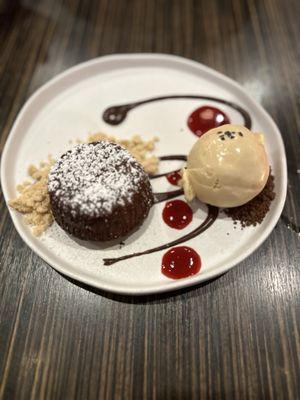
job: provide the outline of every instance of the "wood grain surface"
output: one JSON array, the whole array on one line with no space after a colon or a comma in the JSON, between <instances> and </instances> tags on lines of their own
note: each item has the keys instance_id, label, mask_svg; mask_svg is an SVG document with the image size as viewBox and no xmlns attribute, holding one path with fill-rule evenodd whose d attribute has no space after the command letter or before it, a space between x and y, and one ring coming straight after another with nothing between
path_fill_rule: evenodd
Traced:
<instances>
[{"instance_id":1,"label":"wood grain surface","mask_svg":"<svg viewBox=\"0 0 300 400\"><path fill-rule=\"evenodd\" d=\"M101 55L124 52L158 52L176 54L202 62L235 79L266 108L281 129L287 152L289 173L289 189L283 217L265 243L251 256L228 273L209 283L188 290L166 295L137 298L115 296L89 288L65 278L51 268L28 248L19 237L11 221L1 191L0 203L0 399L10 399L240 399L300 399L299 332L300 247L299 243L300 101L300 4L299 0L96 0L39 0L6 1L0 0L0 143L1 151L13 122L24 101L43 83L61 71L79 62Z\"/></svg>"}]
</instances>

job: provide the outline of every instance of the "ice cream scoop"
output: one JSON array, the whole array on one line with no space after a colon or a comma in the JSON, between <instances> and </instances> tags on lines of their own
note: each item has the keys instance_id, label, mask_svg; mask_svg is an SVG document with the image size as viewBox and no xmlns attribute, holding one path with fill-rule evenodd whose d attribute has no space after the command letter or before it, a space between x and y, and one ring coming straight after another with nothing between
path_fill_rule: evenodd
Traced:
<instances>
[{"instance_id":1,"label":"ice cream scoop","mask_svg":"<svg viewBox=\"0 0 300 400\"><path fill-rule=\"evenodd\" d=\"M195 197L205 203L223 208L240 206L248 202L261 192L267 181L269 173L269 164L264 144L263 135L258 133L253 133L246 128L242 126L227 124L209 131L198 139L192 148L187 159L187 165L182 171L182 184L186 198L189 202Z\"/></svg>"}]
</instances>

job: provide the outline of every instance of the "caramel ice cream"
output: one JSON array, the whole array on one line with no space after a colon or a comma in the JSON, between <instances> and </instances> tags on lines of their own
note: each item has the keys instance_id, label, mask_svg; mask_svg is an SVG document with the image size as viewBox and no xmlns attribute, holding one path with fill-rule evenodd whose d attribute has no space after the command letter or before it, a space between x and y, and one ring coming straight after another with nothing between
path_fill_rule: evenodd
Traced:
<instances>
[{"instance_id":1,"label":"caramel ice cream","mask_svg":"<svg viewBox=\"0 0 300 400\"><path fill-rule=\"evenodd\" d=\"M182 184L184 191L185 197L190 202L195 196L201 201L208 204L224 208L240 206L248 202L260 193L266 184L269 174L269 164L263 141L263 134L253 133L246 128L242 126L228 124L211 130L199 138L189 153L186 166L182 171Z\"/></svg>"}]
</instances>

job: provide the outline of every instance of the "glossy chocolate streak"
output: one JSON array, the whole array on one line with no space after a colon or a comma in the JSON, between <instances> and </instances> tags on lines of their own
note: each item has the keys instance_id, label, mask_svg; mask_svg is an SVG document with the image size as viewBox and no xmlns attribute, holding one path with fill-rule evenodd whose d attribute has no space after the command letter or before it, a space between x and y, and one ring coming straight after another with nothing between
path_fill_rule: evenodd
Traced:
<instances>
[{"instance_id":1,"label":"glossy chocolate streak","mask_svg":"<svg viewBox=\"0 0 300 400\"><path fill-rule=\"evenodd\" d=\"M209 96L187 95L172 95L166 96L155 97L135 102L122 105L118 105L107 108L103 113L103 120L107 123L111 125L118 125L124 121L129 111L139 106L153 102L165 100L178 99L198 99L211 101L227 105L239 112L242 116L244 120L244 125L249 129L251 129L251 118L248 112L243 108L237 104L226 100Z\"/></svg>"},{"instance_id":2,"label":"glossy chocolate streak","mask_svg":"<svg viewBox=\"0 0 300 400\"><path fill-rule=\"evenodd\" d=\"M103 259L105 265L111 265L117 262L125 260L131 258L140 256L145 255L159 251L178 245L184 242L193 238L202 233L206 230L213 224L216 219L218 215L219 209L215 207L208 205L208 214L205 220L201 224L200 226L195 229L191 232L185 235L178 239L163 245L141 252L129 254L118 258L107 258Z\"/></svg>"},{"instance_id":3,"label":"glossy chocolate streak","mask_svg":"<svg viewBox=\"0 0 300 400\"><path fill-rule=\"evenodd\" d=\"M177 190L166 192L154 193L154 204L156 204L179 196L183 194L183 190L181 189L177 189ZM168 156L163 156L159 157L160 162L161 161L174 160L179 160L186 161L188 156L184 155L170 155ZM170 171L168 172L162 173L150 176L150 179L154 179L166 176L175 171Z\"/></svg>"},{"instance_id":4,"label":"glossy chocolate streak","mask_svg":"<svg viewBox=\"0 0 300 400\"><path fill-rule=\"evenodd\" d=\"M179 189L177 190L165 192L153 193L154 197L154 204L156 204L179 196L183 194L183 190L181 189Z\"/></svg>"},{"instance_id":5,"label":"glossy chocolate streak","mask_svg":"<svg viewBox=\"0 0 300 400\"><path fill-rule=\"evenodd\" d=\"M185 155L171 155L167 156L163 156L159 157L160 162L161 161L172 160L178 160L187 161L187 156ZM167 172L153 175L150 176L150 179L154 179L159 178L165 176L175 171L171 171Z\"/></svg>"}]
</instances>

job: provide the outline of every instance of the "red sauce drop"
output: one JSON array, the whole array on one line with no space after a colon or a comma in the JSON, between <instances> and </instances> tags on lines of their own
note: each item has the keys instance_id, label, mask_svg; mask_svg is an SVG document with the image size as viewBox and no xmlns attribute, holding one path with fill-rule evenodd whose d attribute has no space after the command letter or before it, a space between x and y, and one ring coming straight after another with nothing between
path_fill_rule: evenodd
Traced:
<instances>
[{"instance_id":1,"label":"red sauce drop","mask_svg":"<svg viewBox=\"0 0 300 400\"><path fill-rule=\"evenodd\" d=\"M192 209L190 207L185 201L179 200L167 201L163 210L162 216L165 223L172 228L177 229L183 229L192 221L193 215Z\"/></svg>"},{"instance_id":2,"label":"red sauce drop","mask_svg":"<svg viewBox=\"0 0 300 400\"><path fill-rule=\"evenodd\" d=\"M211 129L230 123L230 120L226 114L220 110L214 107L208 106L203 106L199 108L192 112L188 119L187 123L189 128L193 133L199 137Z\"/></svg>"},{"instance_id":3,"label":"red sauce drop","mask_svg":"<svg viewBox=\"0 0 300 400\"><path fill-rule=\"evenodd\" d=\"M181 171L178 171L180 170L176 171L170 173L166 175L166 177L169 182L170 183L175 186L178 186L178 181L182 178L179 172Z\"/></svg>"},{"instance_id":4,"label":"red sauce drop","mask_svg":"<svg viewBox=\"0 0 300 400\"><path fill-rule=\"evenodd\" d=\"M193 275L199 272L201 267L201 261L200 257L196 251L189 247L185 246L179 246L171 249L163 255L162 263L161 272L169 278L174 279L178 279L185 278L189 276Z\"/></svg>"}]
</instances>

